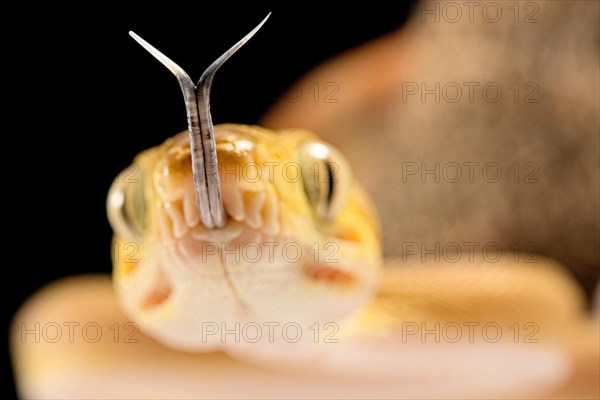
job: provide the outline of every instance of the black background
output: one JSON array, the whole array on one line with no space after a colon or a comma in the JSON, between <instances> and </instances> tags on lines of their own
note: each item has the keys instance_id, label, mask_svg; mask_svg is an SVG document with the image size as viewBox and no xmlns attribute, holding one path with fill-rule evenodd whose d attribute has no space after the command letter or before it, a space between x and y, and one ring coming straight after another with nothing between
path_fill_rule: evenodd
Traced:
<instances>
[{"instance_id":1,"label":"black background","mask_svg":"<svg viewBox=\"0 0 600 400\"><path fill-rule=\"evenodd\" d=\"M343 7L332 12L301 5L240 7L226 4L188 8L172 2L155 8L146 5L138 9L113 8L63 9L53 6L4 14L19 28L11 29L5 37L5 57L4 94L10 104L3 112L6 125L4 151L15 154L19 162L4 167L6 220L16 219L6 228L11 238L5 250L15 261L4 261L5 281L4 327L8 327L12 316L25 299L45 284L65 276L87 273L109 273L111 269L110 251L111 233L105 214L106 194L113 179L142 150L155 145L187 127L182 94L174 76L128 36L127 31L133 30L179 64L196 81L207 66L250 30L271 10L272 16L259 33L220 69L213 85L211 104L214 123L255 123L274 101L304 73L324 60L401 26L414 4L410 2L395 4L393 9ZM5 380L8 396L15 394L8 353L5 349Z\"/></svg>"}]
</instances>

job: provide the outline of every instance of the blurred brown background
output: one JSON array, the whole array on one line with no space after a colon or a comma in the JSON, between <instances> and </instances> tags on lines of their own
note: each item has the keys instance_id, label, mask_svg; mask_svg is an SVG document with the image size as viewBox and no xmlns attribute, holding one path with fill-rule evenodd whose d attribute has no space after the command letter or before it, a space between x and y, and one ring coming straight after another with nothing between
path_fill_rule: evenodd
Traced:
<instances>
[{"instance_id":1,"label":"blurred brown background","mask_svg":"<svg viewBox=\"0 0 600 400\"><path fill-rule=\"evenodd\" d=\"M382 217L385 256L405 259L409 255L426 258L426 251L461 246L465 254L498 249L517 251L524 260L535 261L535 253L553 257L569 267L590 296L597 283L600 270L599 50L599 2L580 1L504 2L453 2L427 1L417 4L409 23L398 31L335 58L299 80L263 120L265 125L278 127L301 126L321 133L346 153L359 180L367 186Z\"/></svg>"}]
</instances>

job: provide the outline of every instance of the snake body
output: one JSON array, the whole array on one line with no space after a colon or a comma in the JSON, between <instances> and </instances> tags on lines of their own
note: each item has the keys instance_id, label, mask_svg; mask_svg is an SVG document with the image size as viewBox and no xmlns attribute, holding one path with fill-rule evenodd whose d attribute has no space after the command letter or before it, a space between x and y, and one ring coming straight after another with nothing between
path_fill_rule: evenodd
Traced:
<instances>
[{"instance_id":1,"label":"snake body","mask_svg":"<svg viewBox=\"0 0 600 400\"><path fill-rule=\"evenodd\" d=\"M260 127L228 124L214 127L223 201L230 220L223 229L207 230L200 223L191 172L188 136L184 132L141 154L134 160L140 176L133 184L119 178L110 191L108 211L119 247L134 246L137 254L114 260L114 288L125 311L145 332L171 348L198 352L221 350L243 360L266 365L382 379L441 380L483 378L480 386L498 393L557 384L569 374L569 345L582 320L583 295L557 264L547 261L531 264L503 262L439 263L387 260L383 269L377 216L367 195L355 180L342 154L310 132L299 130L275 131ZM242 329L280 326L289 323L301 330L303 340L291 341L282 333L249 340ZM336 341L313 340L318 329L324 334L334 324ZM325 158L305 150L315 145L322 147ZM230 334L215 334L215 330L229 330Z\"/></svg>"},{"instance_id":2,"label":"snake body","mask_svg":"<svg viewBox=\"0 0 600 400\"><path fill-rule=\"evenodd\" d=\"M387 260L383 266L378 218L370 200L354 177L348 162L340 152L310 131L294 129L273 130L256 126L227 124L213 127L209 104L210 85L217 69L263 25L267 18L213 63L202 75L197 88L184 70L150 44L131 32L132 37L176 75L185 97L189 129L136 157L133 169L123 173L109 191L108 212L118 249L130 249L128 256L114 257L113 279L115 291L125 312L144 332L173 349L196 352L222 351L242 361L307 374L375 381L388 396L401 386L404 395L457 396L507 395L538 392L552 385L559 385L570 376L573 344L583 320L584 295L559 265L535 258L534 263L511 261L509 257L491 261L470 256L468 262L445 252L443 262L420 259Z\"/></svg>"}]
</instances>

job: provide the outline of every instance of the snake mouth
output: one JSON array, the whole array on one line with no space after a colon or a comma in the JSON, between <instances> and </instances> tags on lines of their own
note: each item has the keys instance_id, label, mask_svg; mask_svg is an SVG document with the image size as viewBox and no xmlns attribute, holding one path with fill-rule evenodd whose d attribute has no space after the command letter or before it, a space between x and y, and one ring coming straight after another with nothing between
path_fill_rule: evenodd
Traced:
<instances>
[{"instance_id":1,"label":"snake mouth","mask_svg":"<svg viewBox=\"0 0 600 400\"><path fill-rule=\"evenodd\" d=\"M281 233L280 200L273 178L256 157L256 150L253 143L256 139L236 126L216 126L217 150L219 162L218 169L220 178L221 196L228 221L223 227L216 229L205 226L201 218L191 168L189 141L184 132L172 139L164 152L160 156L154 170L152 187L159 200L158 224L164 237L171 239L179 239L190 233L200 239L214 234L214 237L231 236L242 224L267 236L276 236Z\"/></svg>"},{"instance_id":2,"label":"snake mouth","mask_svg":"<svg viewBox=\"0 0 600 400\"><path fill-rule=\"evenodd\" d=\"M268 237L277 237L281 232L281 224L279 212L279 205L275 189L269 185L263 185L262 190L245 190L238 185L225 183L222 190L225 209L230 218L227 224L219 229L209 229L204 226L200 219L194 191L190 186L179 199L161 203L158 210L156 219L160 235L166 245L175 241L183 239L187 236L199 241L229 242L240 236L243 230L251 230Z\"/></svg>"}]
</instances>

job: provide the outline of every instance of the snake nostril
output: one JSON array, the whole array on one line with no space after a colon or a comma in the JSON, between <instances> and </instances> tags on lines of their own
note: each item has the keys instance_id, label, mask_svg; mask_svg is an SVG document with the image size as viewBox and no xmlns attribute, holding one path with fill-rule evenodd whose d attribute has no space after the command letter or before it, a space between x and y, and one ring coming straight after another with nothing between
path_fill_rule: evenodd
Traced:
<instances>
[{"instance_id":1,"label":"snake nostril","mask_svg":"<svg viewBox=\"0 0 600 400\"><path fill-rule=\"evenodd\" d=\"M172 292L172 288L170 283L167 280L162 269L159 269L154 285L147 295L143 299L140 305L141 309L148 310L156 308L166 302L169 298Z\"/></svg>"},{"instance_id":2,"label":"snake nostril","mask_svg":"<svg viewBox=\"0 0 600 400\"><path fill-rule=\"evenodd\" d=\"M142 309L147 310L155 308L159 306L165 302L169 298L172 291L170 287L157 287L152 290L143 300L141 306Z\"/></svg>"},{"instance_id":3,"label":"snake nostril","mask_svg":"<svg viewBox=\"0 0 600 400\"><path fill-rule=\"evenodd\" d=\"M351 285L356 281L355 277L351 274L345 271L335 268L321 264L312 264L304 268L304 273L310 278L316 281L319 281L344 285Z\"/></svg>"}]
</instances>

